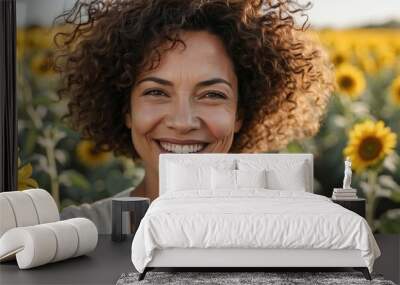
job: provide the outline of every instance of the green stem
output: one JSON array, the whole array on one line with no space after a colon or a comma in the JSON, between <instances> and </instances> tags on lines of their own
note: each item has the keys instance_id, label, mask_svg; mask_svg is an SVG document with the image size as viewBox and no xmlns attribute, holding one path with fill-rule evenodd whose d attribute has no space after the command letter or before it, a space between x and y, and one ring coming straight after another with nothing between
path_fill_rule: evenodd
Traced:
<instances>
[{"instance_id":1,"label":"green stem","mask_svg":"<svg viewBox=\"0 0 400 285\"><path fill-rule=\"evenodd\" d=\"M21 83L21 88L25 87L22 93L22 101L24 108L31 119L35 128L40 132L42 132L45 137L52 141L51 135L47 135L50 133L43 132L43 122L40 116L35 109L32 103L33 99L32 90L29 86L29 82L24 82L25 77L21 75L17 78L22 78ZM55 152L55 143L49 144L45 148L46 153L48 162L49 170L51 193L59 209L60 209L59 185L58 178L58 174L56 165Z\"/></svg>"},{"instance_id":2,"label":"green stem","mask_svg":"<svg viewBox=\"0 0 400 285\"><path fill-rule=\"evenodd\" d=\"M56 144L52 143L46 145L46 152L48 161L51 189L51 193L59 209L60 209L59 185L58 180L58 173L56 164L55 153L55 145ZM51 139L51 135L50 137L46 136L47 138Z\"/></svg>"},{"instance_id":3,"label":"green stem","mask_svg":"<svg viewBox=\"0 0 400 285\"><path fill-rule=\"evenodd\" d=\"M354 115L350 107L352 103L351 99L344 97L345 95L340 94L339 96L340 103L343 110L344 117L345 117L347 122L346 126L346 132L348 132L351 128L353 126L354 120Z\"/></svg>"},{"instance_id":4,"label":"green stem","mask_svg":"<svg viewBox=\"0 0 400 285\"><path fill-rule=\"evenodd\" d=\"M367 221L373 231L375 230L374 221L374 215L376 204L375 202L376 198L377 177L377 172L373 170L369 170L367 178L368 184L370 188L366 196L367 200L366 205L366 215Z\"/></svg>"}]
</instances>

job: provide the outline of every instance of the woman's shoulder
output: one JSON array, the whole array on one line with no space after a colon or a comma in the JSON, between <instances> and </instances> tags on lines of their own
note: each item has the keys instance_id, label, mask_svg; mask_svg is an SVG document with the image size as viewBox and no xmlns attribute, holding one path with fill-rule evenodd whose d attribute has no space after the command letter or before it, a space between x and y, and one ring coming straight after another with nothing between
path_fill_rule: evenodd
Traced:
<instances>
[{"instance_id":1,"label":"woman's shoulder","mask_svg":"<svg viewBox=\"0 0 400 285\"><path fill-rule=\"evenodd\" d=\"M111 203L113 197L114 198L124 197L128 197L130 196L132 191L135 191L135 187L130 187L112 196L98 200L92 203L84 203L80 205L72 205L65 208L64 209L70 208L71 207L76 209L77 208L85 208L85 209L93 207L100 207L104 205L104 204L108 204Z\"/></svg>"},{"instance_id":2,"label":"woman's shoulder","mask_svg":"<svg viewBox=\"0 0 400 285\"><path fill-rule=\"evenodd\" d=\"M86 217L90 219L94 222L99 226L105 222L107 223L111 223L111 206L113 198L124 197L128 197L132 194L130 193L135 190L135 187L131 187L118 193L113 196L101 199L92 203L83 203L79 205L73 205L65 207L60 213L60 217L62 220L77 217Z\"/></svg>"},{"instance_id":3,"label":"woman's shoulder","mask_svg":"<svg viewBox=\"0 0 400 285\"><path fill-rule=\"evenodd\" d=\"M111 197L117 197L115 198L122 197L127 197L131 195L129 194L133 191L135 191L135 186L133 187L131 187L118 193Z\"/></svg>"}]
</instances>

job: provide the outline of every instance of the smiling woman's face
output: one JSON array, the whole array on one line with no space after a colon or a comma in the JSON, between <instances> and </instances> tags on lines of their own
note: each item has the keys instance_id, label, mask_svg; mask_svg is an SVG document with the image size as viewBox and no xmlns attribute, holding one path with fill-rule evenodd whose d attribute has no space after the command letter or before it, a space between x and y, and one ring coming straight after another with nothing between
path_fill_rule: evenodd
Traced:
<instances>
[{"instance_id":1,"label":"smiling woman's face","mask_svg":"<svg viewBox=\"0 0 400 285\"><path fill-rule=\"evenodd\" d=\"M134 147L141 158L147 171L158 173L158 158L160 153L168 152L179 153L227 153L233 142L234 133L239 131L242 121L238 119L237 112L238 93L237 78L234 72L233 64L227 54L219 38L205 31L184 31L181 38L187 46L184 51L181 44L163 54L159 66L150 72L144 73L139 76L131 93L131 114L127 114L125 120L126 126L131 129L131 134Z\"/></svg>"}]
</instances>

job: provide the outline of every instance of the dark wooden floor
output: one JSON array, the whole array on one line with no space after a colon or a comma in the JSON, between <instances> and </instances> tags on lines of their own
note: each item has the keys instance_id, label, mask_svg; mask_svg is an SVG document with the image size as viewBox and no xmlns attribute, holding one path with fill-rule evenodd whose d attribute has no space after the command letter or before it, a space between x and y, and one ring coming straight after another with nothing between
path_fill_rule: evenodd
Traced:
<instances>
[{"instance_id":1,"label":"dark wooden floor","mask_svg":"<svg viewBox=\"0 0 400 285\"><path fill-rule=\"evenodd\" d=\"M15 261L0 264L0 285L10 284L14 285L19 284L115 284L122 273L135 271L130 256L131 250L132 236L129 236L124 242L116 243L111 241L111 236L105 235L99 237L99 242L96 250L87 255L41 266L36 268L25 270L19 270ZM400 283L400 235L376 235L376 239L382 252L382 257L376 260L374 268L374 273L380 273L384 275L385 279L391 280L398 284ZM326 268L320 271L346 271L352 269L340 268ZM285 271L291 271L302 270L298 268ZM305 271L319 270L309 268Z\"/></svg>"},{"instance_id":2,"label":"dark wooden floor","mask_svg":"<svg viewBox=\"0 0 400 285\"><path fill-rule=\"evenodd\" d=\"M111 235L100 235L96 249L87 255L82 256L25 270L19 270L16 261L0 263L0 285L33 284L100 284L115 284L123 272L133 272L135 269L131 261L130 255L133 236L129 237L123 242L111 242Z\"/></svg>"},{"instance_id":3,"label":"dark wooden floor","mask_svg":"<svg viewBox=\"0 0 400 285\"><path fill-rule=\"evenodd\" d=\"M375 237L381 251L381 257L376 260L374 266L374 272L380 273L384 275L385 279L391 280L397 284L400 284L400 234L387 235L377 234L376 233Z\"/></svg>"}]
</instances>

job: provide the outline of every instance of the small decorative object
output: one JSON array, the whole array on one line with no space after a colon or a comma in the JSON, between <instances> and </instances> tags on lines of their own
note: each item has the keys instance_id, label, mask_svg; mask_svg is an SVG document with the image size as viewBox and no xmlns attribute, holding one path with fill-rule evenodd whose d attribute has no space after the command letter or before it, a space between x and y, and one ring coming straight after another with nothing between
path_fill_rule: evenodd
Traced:
<instances>
[{"instance_id":1,"label":"small decorative object","mask_svg":"<svg viewBox=\"0 0 400 285\"><path fill-rule=\"evenodd\" d=\"M343 187L341 188L334 188L333 194L332 195L332 199L348 200L353 199L357 199L357 190L351 187L352 170L351 169L351 161L349 157L346 157L345 163L345 167L343 183Z\"/></svg>"},{"instance_id":2,"label":"small decorative object","mask_svg":"<svg viewBox=\"0 0 400 285\"><path fill-rule=\"evenodd\" d=\"M350 185L351 185L352 172L351 167L351 161L349 157L346 157L345 164L344 178L343 183L343 189L352 189Z\"/></svg>"}]
</instances>

